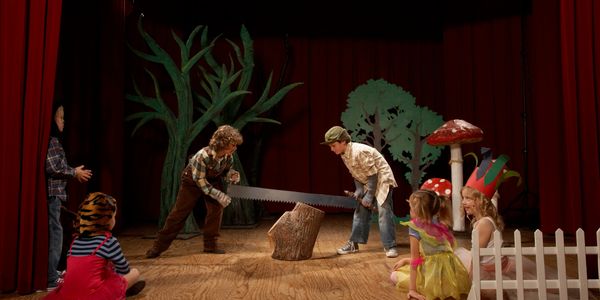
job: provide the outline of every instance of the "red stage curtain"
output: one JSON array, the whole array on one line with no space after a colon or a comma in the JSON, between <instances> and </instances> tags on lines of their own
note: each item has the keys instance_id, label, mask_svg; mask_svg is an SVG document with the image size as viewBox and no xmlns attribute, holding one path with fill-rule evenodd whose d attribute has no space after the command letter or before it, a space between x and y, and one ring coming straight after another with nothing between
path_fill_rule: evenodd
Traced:
<instances>
[{"instance_id":1,"label":"red stage curtain","mask_svg":"<svg viewBox=\"0 0 600 300\"><path fill-rule=\"evenodd\" d=\"M600 5L592 0L577 1L569 0L561 0L559 17L561 77L562 93L558 103L561 108L553 125L555 137L561 141L557 148L541 159L552 163L540 164L540 182L551 180L558 183L554 188L540 189L540 198L554 200L541 206L542 220L547 229L561 228L571 232L581 227L591 239L600 225L597 214L600 208L596 189L600 183L600 118L600 106L598 90L600 86ZM557 152L561 155L552 157Z\"/></svg>"},{"instance_id":2,"label":"red stage curtain","mask_svg":"<svg viewBox=\"0 0 600 300\"><path fill-rule=\"evenodd\" d=\"M538 175L540 206L540 228L549 234L559 228L569 233L573 233L580 227L586 231L587 241L591 241L600 224L597 214L600 209L596 189L600 183L599 143L600 139L598 88L600 61L599 38L600 6L592 0L577 1L569 0L554 1L550 3L541 0L534 2L531 33L532 39L532 90L532 106L534 112L535 139L537 150L535 160Z\"/></svg>"},{"instance_id":3,"label":"red stage curtain","mask_svg":"<svg viewBox=\"0 0 600 300\"><path fill-rule=\"evenodd\" d=\"M26 1L1 1L0 6L0 54L0 99L1 144L0 157L2 161L0 188L3 193L0 215L0 240L3 245L0 249L0 292L4 293L16 291L22 294L46 288L47 258L47 213L44 168L45 155L47 150L51 110L53 97L60 25L61 1L30 0Z\"/></svg>"}]
</instances>

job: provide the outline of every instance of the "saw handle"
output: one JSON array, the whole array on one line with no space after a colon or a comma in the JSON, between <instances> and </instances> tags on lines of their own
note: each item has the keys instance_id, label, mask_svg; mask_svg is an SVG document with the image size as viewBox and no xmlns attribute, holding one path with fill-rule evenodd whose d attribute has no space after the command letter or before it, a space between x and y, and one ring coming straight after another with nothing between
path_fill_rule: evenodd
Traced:
<instances>
[{"instance_id":1,"label":"saw handle","mask_svg":"<svg viewBox=\"0 0 600 300\"><path fill-rule=\"evenodd\" d=\"M359 204L368 209L372 211L377 211L377 207L376 204L369 205L365 205L363 202L361 197L356 197L354 193L347 190L344 190L344 194L348 197L354 198Z\"/></svg>"}]
</instances>

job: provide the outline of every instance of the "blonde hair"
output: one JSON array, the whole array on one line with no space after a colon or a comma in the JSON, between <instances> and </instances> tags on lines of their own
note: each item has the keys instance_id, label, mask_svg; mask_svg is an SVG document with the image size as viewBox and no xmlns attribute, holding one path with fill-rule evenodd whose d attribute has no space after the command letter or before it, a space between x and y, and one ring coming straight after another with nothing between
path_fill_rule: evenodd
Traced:
<instances>
[{"instance_id":1,"label":"blonde hair","mask_svg":"<svg viewBox=\"0 0 600 300\"><path fill-rule=\"evenodd\" d=\"M217 152L227 148L231 145L239 145L243 143L243 138L239 131L235 128L229 125L223 125L218 127L216 131L213 134L210 140L209 145L210 148Z\"/></svg>"},{"instance_id":2,"label":"blonde hair","mask_svg":"<svg viewBox=\"0 0 600 300\"><path fill-rule=\"evenodd\" d=\"M501 216L500 216L496 207L492 202L491 199L489 199L482 193L478 190L469 186L464 186L461 190L461 195L464 193L468 197L474 199L474 201L476 208L482 217L489 217L493 220L496 225L496 228L500 231L502 231L504 227L504 223ZM478 220L471 219L471 226ZM463 212L464 215L464 209Z\"/></svg>"},{"instance_id":3,"label":"blonde hair","mask_svg":"<svg viewBox=\"0 0 600 300\"><path fill-rule=\"evenodd\" d=\"M421 221L429 223L437 216L440 223L450 227L452 223L450 208L444 199L431 190L420 189L412 193L408 201L415 214L415 217Z\"/></svg>"}]
</instances>

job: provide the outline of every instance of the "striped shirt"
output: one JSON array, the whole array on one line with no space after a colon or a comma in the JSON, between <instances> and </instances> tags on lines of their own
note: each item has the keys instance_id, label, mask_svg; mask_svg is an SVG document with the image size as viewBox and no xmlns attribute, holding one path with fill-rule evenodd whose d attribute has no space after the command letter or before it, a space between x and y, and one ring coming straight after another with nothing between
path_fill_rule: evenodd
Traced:
<instances>
[{"instance_id":1,"label":"striped shirt","mask_svg":"<svg viewBox=\"0 0 600 300\"><path fill-rule=\"evenodd\" d=\"M229 155L219 158L215 157L217 156L216 152L209 147L204 147L191 158L189 162L192 168L192 175L193 179L206 195L208 195L214 199L217 200L221 199L225 194L221 191L213 187L209 181L210 179L212 181L217 178L226 176L233 164L233 156Z\"/></svg>"},{"instance_id":2,"label":"striped shirt","mask_svg":"<svg viewBox=\"0 0 600 300\"><path fill-rule=\"evenodd\" d=\"M47 177L47 182L48 196L55 196L63 201L67 200L66 186L69 179L75 176L75 169L68 165L64 150L59 140L55 137L51 137L49 143L48 151L47 153L45 169Z\"/></svg>"},{"instance_id":3,"label":"striped shirt","mask_svg":"<svg viewBox=\"0 0 600 300\"><path fill-rule=\"evenodd\" d=\"M112 236L108 237L101 235L102 236L84 237L78 237L74 240L69 253L68 256L78 257L91 255L98 246L106 239L108 240L97 250L95 256L112 261L115 268L116 273L123 275L130 272L129 264L122 252L121 246L116 238Z\"/></svg>"}]
</instances>

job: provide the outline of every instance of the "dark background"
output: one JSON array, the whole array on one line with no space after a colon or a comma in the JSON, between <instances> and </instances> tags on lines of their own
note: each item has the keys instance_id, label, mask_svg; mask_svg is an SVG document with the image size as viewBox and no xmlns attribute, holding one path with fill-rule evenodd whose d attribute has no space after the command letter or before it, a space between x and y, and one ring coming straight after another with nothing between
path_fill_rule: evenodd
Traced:
<instances>
[{"instance_id":1,"label":"dark background","mask_svg":"<svg viewBox=\"0 0 600 300\"><path fill-rule=\"evenodd\" d=\"M94 179L85 186L70 185L71 208L75 208L86 192L98 190L113 194L121 200L120 226L144 222L155 222L158 216L160 176L166 148L166 133L160 122L150 122L132 136L133 122L124 122L125 117L142 109L125 100L123 95L132 92L132 78L151 93L152 84L144 73L144 68L151 70L163 85L163 97L172 102L168 78L159 66L150 64L133 55L126 44L145 49L135 26L141 13L145 30L175 57L179 53L171 32L185 38L196 25L208 25L210 34L239 41L239 28L244 23L254 40L256 66L251 89L257 93L261 92L270 71L278 86L303 81L269 115L283 125L250 125L243 131L246 141L238 150L255 185L272 188L330 194L353 188L351 179L341 160L319 144L327 128L338 124L349 93L369 79L382 79L402 87L416 97L417 105L428 107L448 120L463 119L482 128L485 135L483 142L463 147L463 153L478 152L481 146L491 147L496 155L506 154L512 157L509 166L522 174L526 182L518 188L512 179L501 188L500 208L508 223L515 226L546 227L540 220L539 151L540 128L546 118L548 103L561 101L560 73L545 70L560 70L557 35L544 35L548 30L558 34L558 2L502 1L404 1L392 4L384 1L339 5L312 1L290 4L268 4L249 1L202 2L196 1L136 1L114 2L65 0L63 4L62 26L56 97L66 102L66 148L72 164L84 163L95 171ZM402 216L409 212L404 200L412 192L404 177L405 168L385 153L400 185L394 196L396 214ZM442 157L428 171L428 177L450 177L449 150L445 147ZM190 149L191 154L205 144L213 128L207 128ZM279 214L292 206L266 204L265 211ZM465 182L475 165L467 159L464 166ZM260 159L251 161L259 141ZM215 48L226 56L229 49L221 44ZM548 229L557 227L554 217L549 217ZM534 94L534 89L540 85L545 87Z\"/></svg>"}]
</instances>

